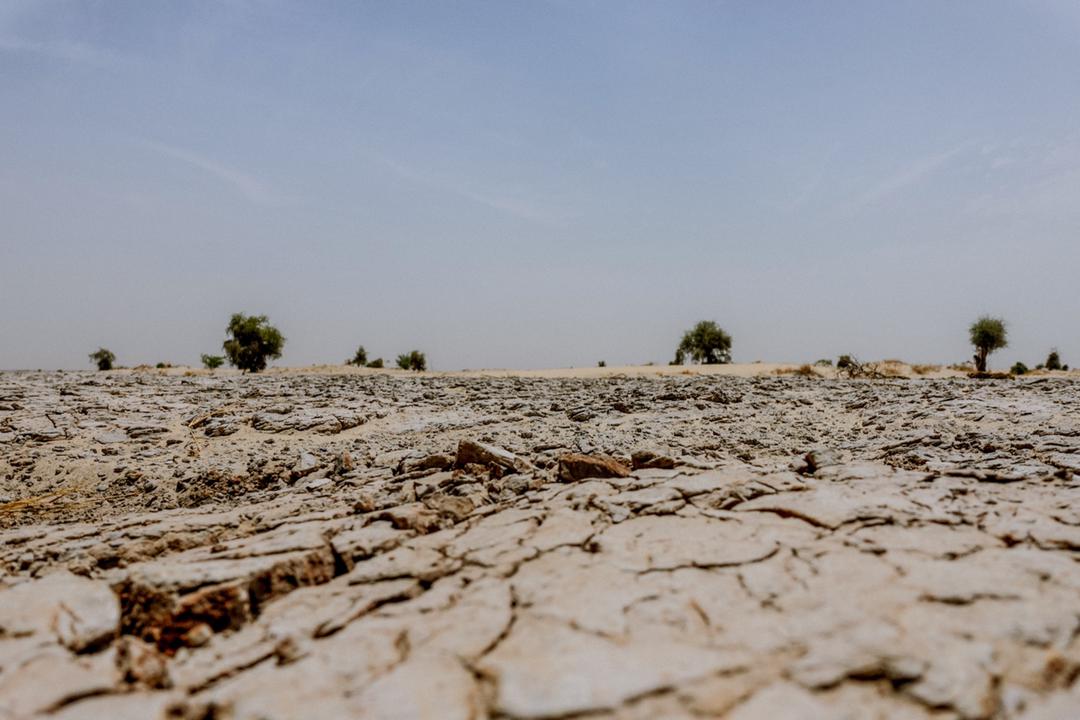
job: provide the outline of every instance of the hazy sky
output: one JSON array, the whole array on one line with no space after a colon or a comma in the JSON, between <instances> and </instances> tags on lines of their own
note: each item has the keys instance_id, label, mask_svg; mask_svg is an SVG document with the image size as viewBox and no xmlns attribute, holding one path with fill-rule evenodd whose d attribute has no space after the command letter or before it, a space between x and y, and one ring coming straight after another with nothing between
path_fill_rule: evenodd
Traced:
<instances>
[{"instance_id":1,"label":"hazy sky","mask_svg":"<svg viewBox=\"0 0 1080 720\"><path fill-rule=\"evenodd\" d=\"M734 336L734 360L808 361L841 353L942 363L967 359L966 327L981 312L1008 319L1012 347L992 357L991 365L1041 362L1052 345L1080 366L1080 4L1071 1L872 2L617 2L493 0L489 2L193 2L0 0L0 368L90 368L86 354L104 344L124 363L197 363L200 353L218 351L231 312L267 313L288 338L282 365L340 362L361 342L375 357L421 348L435 369L667 362L683 329L702 318L715 319Z\"/></svg>"}]
</instances>

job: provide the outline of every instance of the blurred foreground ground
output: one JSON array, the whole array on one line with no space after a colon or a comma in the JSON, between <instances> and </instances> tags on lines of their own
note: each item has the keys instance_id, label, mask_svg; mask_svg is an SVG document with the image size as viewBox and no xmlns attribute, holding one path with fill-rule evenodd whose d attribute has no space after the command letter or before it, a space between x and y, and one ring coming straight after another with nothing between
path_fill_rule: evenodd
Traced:
<instances>
[{"instance_id":1,"label":"blurred foreground ground","mask_svg":"<svg viewBox=\"0 0 1080 720\"><path fill-rule=\"evenodd\" d=\"M756 365L691 371L663 368L407 375L321 368L246 376L218 372L0 373L0 674L0 718L656 718L1077 718L1080 713L1080 383L1058 376L980 382L938 375L870 382L774 375L776 367Z\"/></svg>"}]
</instances>

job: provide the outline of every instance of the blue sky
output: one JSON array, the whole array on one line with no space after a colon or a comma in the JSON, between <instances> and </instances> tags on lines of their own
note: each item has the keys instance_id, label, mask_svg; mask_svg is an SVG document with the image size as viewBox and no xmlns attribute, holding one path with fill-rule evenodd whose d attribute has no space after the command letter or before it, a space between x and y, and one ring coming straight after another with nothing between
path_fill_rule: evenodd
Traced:
<instances>
[{"instance_id":1,"label":"blue sky","mask_svg":"<svg viewBox=\"0 0 1080 720\"><path fill-rule=\"evenodd\" d=\"M190 2L0 0L0 368L89 367L85 354L105 344L125 363L196 363L200 353L217 351L229 313L266 312L289 339L280 365L342 361L360 343L383 357L420 347L436 369L608 365L669 360L681 332L699 318L715 319L733 335L735 361L808 361L841 353L945 363L969 358L965 327L984 311L1006 317L1012 342L991 364L1039 363L1052 346L1080 366L1080 7L1071 2L453 2Z\"/></svg>"}]
</instances>

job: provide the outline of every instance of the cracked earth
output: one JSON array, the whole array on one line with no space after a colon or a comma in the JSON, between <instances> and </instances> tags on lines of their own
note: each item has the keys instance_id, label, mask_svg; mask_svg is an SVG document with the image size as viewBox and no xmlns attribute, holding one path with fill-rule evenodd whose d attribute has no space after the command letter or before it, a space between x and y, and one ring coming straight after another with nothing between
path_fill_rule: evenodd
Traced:
<instances>
[{"instance_id":1,"label":"cracked earth","mask_svg":"<svg viewBox=\"0 0 1080 720\"><path fill-rule=\"evenodd\" d=\"M0 717L232 719L343 718L731 718L736 719L933 718L1062 720L1080 717L1080 450L1080 385L1067 379L846 381L785 377L708 376L552 378L287 373L246 376L0 372Z\"/></svg>"}]
</instances>

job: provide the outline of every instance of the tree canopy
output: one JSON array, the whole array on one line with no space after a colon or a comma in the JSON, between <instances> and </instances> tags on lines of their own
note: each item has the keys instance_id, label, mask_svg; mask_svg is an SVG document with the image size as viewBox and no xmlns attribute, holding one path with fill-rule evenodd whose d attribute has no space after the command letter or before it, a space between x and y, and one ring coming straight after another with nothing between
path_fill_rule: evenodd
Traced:
<instances>
[{"instance_id":1,"label":"tree canopy","mask_svg":"<svg viewBox=\"0 0 1080 720\"><path fill-rule=\"evenodd\" d=\"M230 336L223 344L223 349L230 363L241 370L249 372L260 372L266 368L268 359L280 358L286 339L277 329L270 325L267 315L247 316L241 313L235 313L230 319L226 332Z\"/></svg>"},{"instance_id":2,"label":"tree canopy","mask_svg":"<svg viewBox=\"0 0 1080 720\"><path fill-rule=\"evenodd\" d=\"M692 363L709 364L725 364L731 362L731 354L732 338L713 321L701 321L685 333L676 351L674 364L683 364L688 358Z\"/></svg>"},{"instance_id":3,"label":"tree canopy","mask_svg":"<svg viewBox=\"0 0 1080 720\"><path fill-rule=\"evenodd\" d=\"M406 370L423 371L427 368L425 354L417 350L397 355L396 363L399 368Z\"/></svg>"},{"instance_id":4,"label":"tree canopy","mask_svg":"<svg viewBox=\"0 0 1080 720\"><path fill-rule=\"evenodd\" d=\"M100 348L96 351L89 354L89 359L96 364L99 371L106 371L112 369L116 358L114 354L109 350L105 348Z\"/></svg>"},{"instance_id":5,"label":"tree canopy","mask_svg":"<svg viewBox=\"0 0 1080 720\"><path fill-rule=\"evenodd\" d=\"M990 353L1007 346L1007 332L1004 320L988 316L981 316L969 328L970 341L976 350L974 359L977 372L986 372L987 366L987 359Z\"/></svg>"},{"instance_id":6,"label":"tree canopy","mask_svg":"<svg viewBox=\"0 0 1080 720\"><path fill-rule=\"evenodd\" d=\"M363 367L367 365L368 361L368 357L367 352L364 346L360 345L354 354L353 358L345 363L348 364Z\"/></svg>"}]
</instances>

